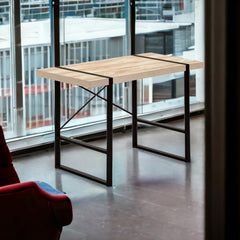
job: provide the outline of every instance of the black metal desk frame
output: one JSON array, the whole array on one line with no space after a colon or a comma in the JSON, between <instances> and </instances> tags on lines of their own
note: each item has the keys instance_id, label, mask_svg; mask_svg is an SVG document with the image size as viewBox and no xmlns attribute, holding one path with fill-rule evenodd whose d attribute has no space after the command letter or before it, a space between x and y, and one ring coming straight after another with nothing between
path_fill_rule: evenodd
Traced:
<instances>
[{"instance_id":1,"label":"black metal desk frame","mask_svg":"<svg viewBox=\"0 0 240 240\"><path fill-rule=\"evenodd\" d=\"M168 157L187 162L190 162L190 115L189 92L190 68L189 64L169 60L147 57L148 56L133 55L135 56L153 60L162 61L178 64L182 64L186 66L184 73L184 120L185 128L183 129L170 126L166 124L150 121L137 117L137 80L132 80L132 112L130 112L120 106L113 103L113 79L112 77L100 75L93 73L76 70L64 67L58 67L66 70L79 72L82 73L106 78L110 81L107 86L103 86L96 94L89 89L79 86L83 89L89 92L93 95L78 111L69 118L67 122L60 126L60 101L55 102L55 167L67 171L108 186L112 186L113 151L112 141L113 135L113 106L117 107L131 115L132 115L132 147L162 155ZM83 109L88 104L92 101L95 96L107 101L107 147L106 149L98 147L80 140L75 139L63 136L60 133L61 129ZM106 180L97 177L61 164L61 141L67 141L107 155L106 164ZM138 144L137 132L138 128L138 122L152 125L183 133L185 134L185 157L162 151ZM60 99L60 87L55 88L55 99ZM107 99L98 94L107 87Z\"/></svg>"},{"instance_id":2,"label":"black metal desk frame","mask_svg":"<svg viewBox=\"0 0 240 240\"><path fill-rule=\"evenodd\" d=\"M190 80L190 65L185 63L170 60L164 59L159 59L145 56L137 55L133 55L135 56L148 59L161 61L179 64L185 65L186 68L184 72L184 126L185 124L184 129L179 128L171 126L161 123L150 121L143 119L137 117L137 100L136 102L137 97L135 99L134 96L137 96L137 87L136 81L133 82L132 91L132 97L133 95L132 104L132 126L133 124L132 130L133 128L132 135L132 145L134 148L138 148L147 151L162 155L168 157L176 159L182 161L189 162L191 161L190 152L190 104L189 100L190 94L189 84ZM185 135L185 157L170 153L147 147L143 145L138 144L137 133L137 122L140 122L158 127L160 127L186 134Z\"/></svg>"}]
</instances>

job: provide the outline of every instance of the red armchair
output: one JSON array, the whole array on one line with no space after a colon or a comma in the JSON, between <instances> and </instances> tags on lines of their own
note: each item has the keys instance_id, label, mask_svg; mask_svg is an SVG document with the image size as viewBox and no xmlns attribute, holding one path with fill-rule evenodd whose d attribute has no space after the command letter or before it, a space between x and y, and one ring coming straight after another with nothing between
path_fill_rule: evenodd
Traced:
<instances>
[{"instance_id":1,"label":"red armchair","mask_svg":"<svg viewBox=\"0 0 240 240\"><path fill-rule=\"evenodd\" d=\"M72 220L72 208L71 201L65 194L61 193L53 194L54 190L49 192L50 186L44 183L43 186L47 186L47 191L39 187L43 184L38 184L35 182L30 182L20 183L17 173L14 168L9 150L6 144L2 128L0 125L0 239L7 240L14 240L18 239L31 240L51 240L59 239L63 226L70 224Z\"/></svg>"}]
</instances>

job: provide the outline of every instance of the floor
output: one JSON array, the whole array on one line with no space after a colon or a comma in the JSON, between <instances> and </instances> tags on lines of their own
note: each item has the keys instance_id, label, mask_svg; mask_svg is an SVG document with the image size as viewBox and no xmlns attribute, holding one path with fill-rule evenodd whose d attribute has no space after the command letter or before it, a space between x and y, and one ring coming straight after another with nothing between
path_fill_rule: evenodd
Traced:
<instances>
[{"instance_id":1,"label":"floor","mask_svg":"<svg viewBox=\"0 0 240 240\"><path fill-rule=\"evenodd\" d=\"M52 150L14 159L14 165L18 172L21 181L38 180L47 182L58 189L66 192L72 201L74 218L72 223L64 228L60 240L204 240L203 224L204 197L204 115L199 115L191 118L191 147L192 163L186 163L140 150L131 148L131 133L119 133L114 135L114 164L113 168L114 180L114 186L109 188L102 185L61 170L54 168L54 154ZM62 162L67 165L86 170L91 173L101 177L105 176L105 155L70 145L62 147ZM183 154L184 139L182 134L159 128L141 128L139 132L139 142L152 147L156 147L177 153ZM101 146L105 145L105 140L98 140L94 144ZM177 126L182 124L182 120L171 123Z\"/></svg>"}]
</instances>

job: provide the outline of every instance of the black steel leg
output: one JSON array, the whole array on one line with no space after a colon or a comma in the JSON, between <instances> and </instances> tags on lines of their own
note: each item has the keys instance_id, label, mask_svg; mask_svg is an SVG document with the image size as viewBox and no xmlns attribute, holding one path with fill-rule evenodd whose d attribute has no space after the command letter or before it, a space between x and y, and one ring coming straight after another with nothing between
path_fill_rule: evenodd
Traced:
<instances>
[{"instance_id":1,"label":"black steel leg","mask_svg":"<svg viewBox=\"0 0 240 240\"><path fill-rule=\"evenodd\" d=\"M50 10L51 26L51 49L53 53L54 58L51 58L51 64L55 65L55 67L59 66L60 64L60 39L59 28L60 30L59 23L59 13L60 15L59 6L59 1L50 1L49 0L51 12ZM55 131L55 147L54 145L55 151L55 166L56 168L60 168L60 143L61 145L60 138L60 82L56 81L55 82L55 105L54 103L55 109L55 115L54 121Z\"/></svg>"},{"instance_id":2,"label":"black steel leg","mask_svg":"<svg viewBox=\"0 0 240 240\"><path fill-rule=\"evenodd\" d=\"M137 121L138 123L137 116L137 82L136 80L132 82L132 145L134 148L137 147L137 131L138 125Z\"/></svg>"},{"instance_id":3,"label":"black steel leg","mask_svg":"<svg viewBox=\"0 0 240 240\"><path fill-rule=\"evenodd\" d=\"M107 155L106 172L107 176L106 177L106 185L108 186L112 186L112 162L113 154L112 145L113 127L113 123L112 125L113 119L112 103L113 99L113 80L111 77L109 80L109 84L107 87L107 128Z\"/></svg>"},{"instance_id":4,"label":"black steel leg","mask_svg":"<svg viewBox=\"0 0 240 240\"><path fill-rule=\"evenodd\" d=\"M61 148L60 131L60 82L56 81L55 82L55 120L54 118L55 124L55 146L54 144L55 152L55 166L56 168L60 168L60 152Z\"/></svg>"},{"instance_id":5,"label":"black steel leg","mask_svg":"<svg viewBox=\"0 0 240 240\"><path fill-rule=\"evenodd\" d=\"M60 118L56 125L59 128L56 128L56 135L57 137L59 133L59 139L63 140L67 142L74 143L78 145L83 146L92 150L100 152L106 154L106 180L102 179L90 174L75 169L64 165L60 164L60 141L56 141L55 146L56 146L55 151L56 157L56 164L62 169L72 173L86 178L108 186L112 186L112 178L113 156L113 150L112 146L113 130L113 114L112 110L113 106L112 102L113 98L113 79L109 77L109 84L107 87L107 149L104 149L79 140L67 137L61 136L60 135ZM60 117L60 93L59 95L59 101L56 102L55 114Z\"/></svg>"},{"instance_id":6,"label":"black steel leg","mask_svg":"<svg viewBox=\"0 0 240 240\"><path fill-rule=\"evenodd\" d=\"M148 151L158 153L162 155L168 156L182 161L189 162L191 161L190 152L190 103L189 99L190 95L190 65L182 62L173 61L165 59L160 59L148 57L147 56L135 55L135 56L143 58L154 59L154 60L167 62L181 64L186 66L186 70L184 72L184 117L185 127L183 132L185 133L185 156L184 158L180 156L175 155L165 152L160 151L150 148L137 144L136 143L137 147ZM175 88L176 87L174 82L173 84L173 88ZM145 121L140 120L143 122L147 123L146 119ZM156 125L156 123L152 124L150 125ZM179 131L178 128L177 131Z\"/></svg>"},{"instance_id":7,"label":"black steel leg","mask_svg":"<svg viewBox=\"0 0 240 240\"><path fill-rule=\"evenodd\" d=\"M185 111L184 115L185 125L185 160L186 162L190 162L191 161L190 156L190 106L189 99L190 83L189 85L190 77L190 72L189 65L186 65L186 70L184 73L184 107Z\"/></svg>"}]
</instances>

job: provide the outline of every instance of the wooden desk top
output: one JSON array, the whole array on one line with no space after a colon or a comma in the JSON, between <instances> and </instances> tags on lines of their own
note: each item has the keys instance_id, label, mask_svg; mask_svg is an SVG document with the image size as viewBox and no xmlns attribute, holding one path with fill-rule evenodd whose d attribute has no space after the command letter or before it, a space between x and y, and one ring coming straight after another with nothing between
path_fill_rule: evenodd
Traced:
<instances>
[{"instance_id":1,"label":"wooden desk top","mask_svg":"<svg viewBox=\"0 0 240 240\"><path fill-rule=\"evenodd\" d=\"M185 71L186 65L180 63L190 64L190 69L197 69L205 67L203 62L202 62L175 57L152 53L146 53L144 54L140 54L137 56L127 56L115 58L96 61L74 64L65 66L42 69L36 71L37 76L71 84L73 85L91 88L94 87L104 86L109 84L109 77L113 79L113 83L118 83L131 81L140 79L150 77ZM146 58L147 57L161 59L179 62L179 63L174 63L152 59ZM86 72L99 75L99 76L92 75L83 73ZM76 72L81 70L82 72Z\"/></svg>"}]
</instances>

